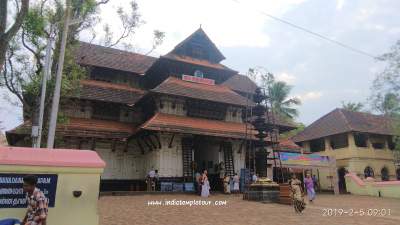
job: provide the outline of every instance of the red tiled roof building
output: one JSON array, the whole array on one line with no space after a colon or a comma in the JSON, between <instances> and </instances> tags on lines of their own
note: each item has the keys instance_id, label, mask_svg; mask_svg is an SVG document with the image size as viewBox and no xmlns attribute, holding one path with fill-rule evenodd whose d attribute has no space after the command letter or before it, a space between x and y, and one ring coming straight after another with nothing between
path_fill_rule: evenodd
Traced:
<instances>
[{"instance_id":1,"label":"red tiled roof building","mask_svg":"<svg viewBox=\"0 0 400 225\"><path fill-rule=\"evenodd\" d=\"M76 63L89 69L87 80L81 80L79 92L70 97L68 104L61 105L61 112L67 119L57 126L55 147L59 148L92 149L99 153L107 165L102 176L102 190L140 190L144 188L144 179L149 171L157 169L161 180L192 180L193 174L207 168L211 177L219 177L218 165L224 161L226 172L231 175L250 165L246 165L248 141L254 139L254 131L251 125L246 122L246 110L254 104L250 98L258 86L248 78L220 63L225 58L215 45L200 28L165 55L157 58L81 42L75 53ZM6 133L10 145L19 146L30 146L30 121L26 121L20 126ZM282 129L289 130L293 128L289 123L281 122Z\"/></svg>"}]
</instances>

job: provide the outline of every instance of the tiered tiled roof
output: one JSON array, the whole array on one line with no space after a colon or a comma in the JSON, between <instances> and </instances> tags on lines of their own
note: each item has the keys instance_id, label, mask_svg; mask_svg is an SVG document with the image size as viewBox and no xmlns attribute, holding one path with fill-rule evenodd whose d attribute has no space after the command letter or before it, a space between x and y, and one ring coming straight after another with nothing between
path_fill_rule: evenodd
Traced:
<instances>
[{"instance_id":1,"label":"tiered tiled roof","mask_svg":"<svg viewBox=\"0 0 400 225\"><path fill-rule=\"evenodd\" d=\"M86 66L93 66L113 69L122 71L131 72L136 74L143 75L151 66L157 59L157 58L152 57L144 55L102 46L88 43L84 42L80 42L79 45L75 51L75 57L78 64Z\"/></svg>"},{"instance_id":2,"label":"tiered tiled roof","mask_svg":"<svg viewBox=\"0 0 400 225\"><path fill-rule=\"evenodd\" d=\"M114 121L100 120L95 119L73 118L69 118L67 123L57 125L57 134L61 134L65 136L85 137L96 138L116 138L114 139L122 138L126 138L135 133L135 129L133 124ZM31 123L29 120L12 130L6 132L7 138L10 141L11 136L16 135L29 135L31 132Z\"/></svg>"},{"instance_id":3,"label":"tiered tiled roof","mask_svg":"<svg viewBox=\"0 0 400 225\"><path fill-rule=\"evenodd\" d=\"M227 87L219 85L211 85L195 83L186 81L173 77L169 77L158 86L150 91L157 93L172 95L204 100L240 106L253 105L253 103L244 97L238 94Z\"/></svg>"},{"instance_id":4,"label":"tiered tiled roof","mask_svg":"<svg viewBox=\"0 0 400 225\"><path fill-rule=\"evenodd\" d=\"M82 86L80 91L79 96L82 99L94 100L106 102L111 102L118 103L127 104L131 105L135 103L147 93L142 90L130 87L130 86L122 84L115 84L107 82L92 80L82 80L81 83Z\"/></svg>"},{"instance_id":5,"label":"tiered tiled roof","mask_svg":"<svg viewBox=\"0 0 400 225\"><path fill-rule=\"evenodd\" d=\"M254 93L258 86L247 76L239 74L236 74L221 84L225 86L226 86L235 91L237 91L245 93Z\"/></svg>"},{"instance_id":6,"label":"tiered tiled roof","mask_svg":"<svg viewBox=\"0 0 400 225\"><path fill-rule=\"evenodd\" d=\"M200 59L193 58L188 56L178 55L170 53L164 56L161 56L161 58L165 58L173 60L187 63L202 66L216 69L229 70L227 71L237 72L233 70L222 64L218 63L213 63L209 61Z\"/></svg>"},{"instance_id":7,"label":"tiered tiled roof","mask_svg":"<svg viewBox=\"0 0 400 225\"><path fill-rule=\"evenodd\" d=\"M384 116L374 115L369 113L359 112L354 112L343 109L336 109L322 117L307 127L301 132L292 138L293 141L298 142L306 141L329 136L337 134L344 133L352 131L369 133L372 134L391 135L395 135L393 127L394 123L393 119Z\"/></svg>"},{"instance_id":8,"label":"tiered tiled roof","mask_svg":"<svg viewBox=\"0 0 400 225\"><path fill-rule=\"evenodd\" d=\"M246 124L242 123L229 122L212 120L182 116L167 114L157 113L140 128L147 130L163 131L181 133L188 133L200 135L216 136L221 137L226 137L242 139L246 138L246 133L248 138L250 138L250 133L255 133L255 131L251 129L251 125L248 125L246 132Z\"/></svg>"}]
</instances>

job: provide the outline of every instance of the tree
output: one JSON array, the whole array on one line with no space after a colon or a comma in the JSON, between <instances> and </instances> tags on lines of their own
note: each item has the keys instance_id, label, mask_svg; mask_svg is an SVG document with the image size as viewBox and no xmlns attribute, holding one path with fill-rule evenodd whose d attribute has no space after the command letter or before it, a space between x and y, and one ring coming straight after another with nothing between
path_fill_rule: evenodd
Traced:
<instances>
[{"instance_id":1,"label":"tree","mask_svg":"<svg viewBox=\"0 0 400 225\"><path fill-rule=\"evenodd\" d=\"M386 66L384 70L376 76L376 77L371 88L372 93L370 99L372 107L383 114L388 115L400 114L400 40L391 47L390 51L377 58L380 61L386 63Z\"/></svg>"},{"instance_id":2,"label":"tree","mask_svg":"<svg viewBox=\"0 0 400 225\"><path fill-rule=\"evenodd\" d=\"M392 117L394 122L393 126L396 134L394 140L396 145L395 149L400 153L400 39L391 47L390 51L377 58L380 61L386 63L386 66L384 70L376 76L376 77L371 88L372 92L370 99L372 107L384 115Z\"/></svg>"},{"instance_id":3,"label":"tree","mask_svg":"<svg viewBox=\"0 0 400 225\"><path fill-rule=\"evenodd\" d=\"M21 26L21 28L10 42L5 61L4 69L0 74L0 86L4 86L13 94L18 97L18 102L12 102L23 107L23 113L24 119L31 119L32 124L36 124L37 120L37 112L39 100L41 83L43 73L45 50L46 44L49 37L55 37L55 44L53 48L53 59L58 59L61 37L61 33L63 29L61 21L63 20L65 7L63 0L56 0L52 1L44 0L39 0L31 5L26 17ZM76 95L79 90L79 81L85 78L88 71L84 68L76 64L74 52L79 44L79 35L85 30L92 28L100 22L98 15L100 6L107 4L109 0L72 0L71 14L72 16L71 21L75 21L69 28L65 55L61 93L61 105L70 103L68 99L63 97ZM130 30L128 36L125 31L121 36L116 39L119 43L123 40L133 35L135 30L139 25L135 19L125 19L128 18L140 18L140 14L137 14L137 4L134 8L136 11L120 11L123 22L123 26ZM57 67L57 60L53 60L51 68L51 79L48 81L45 106L45 119L48 115L49 107L52 97L55 81L54 75ZM66 117L59 113L59 120L65 121ZM162 43L163 35L158 42L156 47Z\"/></svg>"},{"instance_id":4,"label":"tree","mask_svg":"<svg viewBox=\"0 0 400 225\"><path fill-rule=\"evenodd\" d=\"M4 65L7 49L8 51L9 44L20 28L28 12L29 6L29 0L21 0L21 8L19 9L18 1L16 1L16 9L17 13L13 24L7 29L8 24L7 20L9 16L8 14L9 10L8 11L8 6L9 0L1 0L0 3L0 73L2 70Z\"/></svg>"},{"instance_id":5,"label":"tree","mask_svg":"<svg viewBox=\"0 0 400 225\"><path fill-rule=\"evenodd\" d=\"M292 106L297 106L301 104L301 100L295 97L290 98L289 96L292 88L293 87L282 81L276 81L273 74L268 72L262 68L256 68L254 69L249 69L248 76L258 83L260 83L260 87L266 90L268 96L272 106L272 111L280 116L284 119L288 120L293 121L295 117L297 117L299 113L297 109Z\"/></svg>"},{"instance_id":6,"label":"tree","mask_svg":"<svg viewBox=\"0 0 400 225\"><path fill-rule=\"evenodd\" d=\"M347 110L355 112L359 112L363 111L364 105L363 103L357 102L343 102L342 100L342 108Z\"/></svg>"}]
</instances>

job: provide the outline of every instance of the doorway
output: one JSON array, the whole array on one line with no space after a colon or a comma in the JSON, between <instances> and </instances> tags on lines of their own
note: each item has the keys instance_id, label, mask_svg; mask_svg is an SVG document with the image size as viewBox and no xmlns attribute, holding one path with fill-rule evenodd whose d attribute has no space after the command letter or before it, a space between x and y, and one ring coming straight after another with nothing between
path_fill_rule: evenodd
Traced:
<instances>
[{"instance_id":1,"label":"doorway","mask_svg":"<svg viewBox=\"0 0 400 225\"><path fill-rule=\"evenodd\" d=\"M343 168L339 168L338 171L339 188L339 192L342 194L347 193L345 178L346 173L346 169L342 167Z\"/></svg>"}]
</instances>

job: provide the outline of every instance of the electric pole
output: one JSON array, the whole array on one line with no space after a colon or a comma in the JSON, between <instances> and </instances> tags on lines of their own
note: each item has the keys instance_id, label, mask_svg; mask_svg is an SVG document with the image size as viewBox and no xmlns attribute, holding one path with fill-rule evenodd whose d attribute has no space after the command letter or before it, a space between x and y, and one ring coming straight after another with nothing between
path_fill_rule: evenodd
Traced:
<instances>
[{"instance_id":1,"label":"electric pole","mask_svg":"<svg viewBox=\"0 0 400 225\"><path fill-rule=\"evenodd\" d=\"M47 148L54 148L54 142L58 115L61 85L62 76L64 60L66 44L67 40L69 24L69 20L71 7L70 0L66 0L66 12L64 20L64 24L61 42L60 49L59 59L58 64L56 76L56 81L51 110L50 117L49 131L48 133Z\"/></svg>"},{"instance_id":2,"label":"electric pole","mask_svg":"<svg viewBox=\"0 0 400 225\"><path fill-rule=\"evenodd\" d=\"M38 122L37 135L36 139L33 139L33 147L35 148L39 148L41 147L41 143L43 124L43 119L44 113L47 83L48 79L50 78L51 66L52 56L51 58L51 53L53 42L54 40L52 36L51 36L53 32L53 25L51 25L50 28L49 37L47 41L46 51L46 55L44 69L44 73L42 79L41 95L40 102L39 117Z\"/></svg>"}]
</instances>

